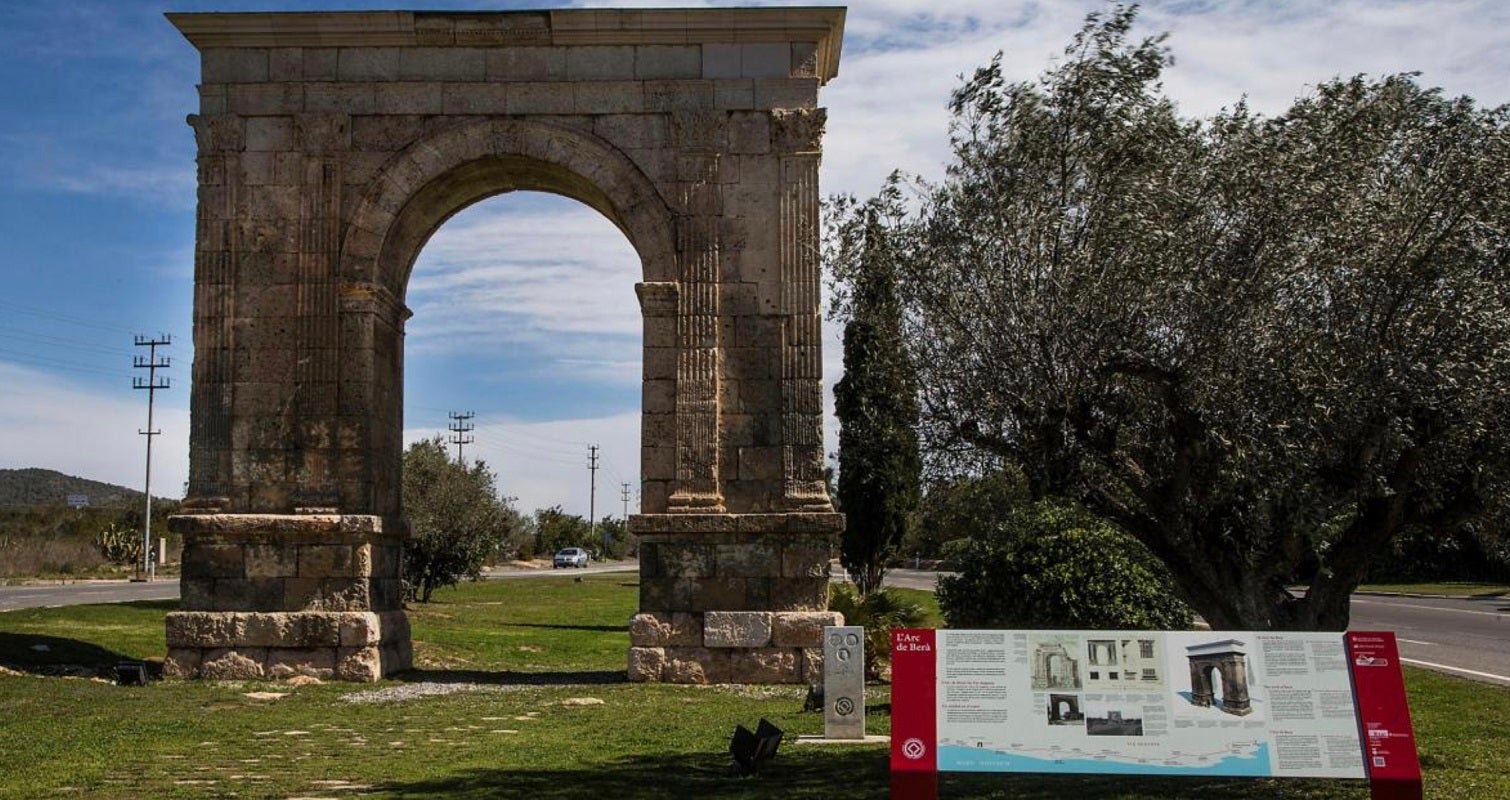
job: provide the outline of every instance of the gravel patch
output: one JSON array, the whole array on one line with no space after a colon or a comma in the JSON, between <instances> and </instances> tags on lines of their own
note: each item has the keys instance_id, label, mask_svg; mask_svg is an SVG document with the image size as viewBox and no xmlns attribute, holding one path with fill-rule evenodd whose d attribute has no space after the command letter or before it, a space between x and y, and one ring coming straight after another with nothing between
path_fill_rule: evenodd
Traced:
<instances>
[{"instance_id":1,"label":"gravel patch","mask_svg":"<svg viewBox=\"0 0 1510 800\"><path fill-rule=\"evenodd\" d=\"M355 692L342 695L340 699L345 702L362 704L403 702L426 697L447 695L466 692L497 692L513 690L521 687L468 683L417 682L375 690Z\"/></svg>"}]
</instances>

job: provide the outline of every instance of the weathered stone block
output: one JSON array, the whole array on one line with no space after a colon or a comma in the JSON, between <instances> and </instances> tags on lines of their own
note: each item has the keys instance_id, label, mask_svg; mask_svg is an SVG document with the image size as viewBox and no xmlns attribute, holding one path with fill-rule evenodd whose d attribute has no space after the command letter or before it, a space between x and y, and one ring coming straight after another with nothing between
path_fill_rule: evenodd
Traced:
<instances>
[{"instance_id":1,"label":"weathered stone block","mask_svg":"<svg viewBox=\"0 0 1510 800\"><path fill-rule=\"evenodd\" d=\"M201 677L212 680L243 680L263 678L265 674L263 665L267 658L266 648L248 648L239 650L224 648L216 648L204 651L199 670Z\"/></svg>"},{"instance_id":2,"label":"weathered stone block","mask_svg":"<svg viewBox=\"0 0 1510 800\"><path fill-rule=\"evenodd\" d=\"M511 92L519 89L505 84L473 83L445 84L442 93L442 109L445 114L497 114L504 113L509 109Z\"/></svg>"},{"instance_id":3,"label":"weathered stone block","mask_svg":"<svg viewBox=\"0 0 1510 800\"><path fill-rule=\"evenodd\" d=\"M566 66L568 80L607 80L635 75L635 48L631 46L577 46L566 48Z\"/></svg>"},{"instance_id":4,"label":"weathered stone block","mask_svg":"<svg viewBox=\"0 0 1510 800\"><path fill-rule=\"evenodd\" d=\"M187 579L212 578L239 578L245 576L244 546L237 544L209 544L197 542L188 542L184 548L181 567L183 577Z\"/></svg>"},{"instance_id":5,"label":"weathered stone block","mask_svg":"<svg viewBox=\"0 0 1510 800\"><path fill-rule=\"evenodd\" d=\"M696 615L685 612L636 613L630 620L630 645L649 647L680 646L697 646L703 644L703 629L701 620Z\"/></svg>"},{"instance_id":6,"label":"weathered stone block","mask_svg":"<svg viewBox=\"0 0 1510 800\"><path fill-rule=\"evenodd\" d=\"M772 631L772 617L769 612L757 611L709 611L703 614L703 646L717 648L757 648L766 647L771 643Z\"/></svg>"},{"instance_id":7,"label":"weathered stone block","mask_svg":"<svg viewBox=\"0 0 1510 800\"><path fill-rule=\"evenodd\" d=\"M309 648L273 647L268 649L268 655L264 669L267 677L275 679L284 679L298 675L304 675L324 679L332 678L335 668L337 650L333 647Z\"/></svg>"},{"instance_id":8,"label":"weathered stone block","mask_svg":"<svg viewBox=\"0 0 1510 800\"><path fill-rule=\"evenodd\" d=\"M269 77L269 50L261 48L207 48L201 52L201 82L206 83L243 83L267 81Z\"/></svg>"},{"instance_id":9,"label":"weathered stone block","mask_svg":"<svg viewBox=\"0 0 1510 800\"><path fill-rule=\"evenodd\" d=\"M661 682L668 662L665 650L660 647L652 647L630 646L628 654L628 679L633 682Z\"/></svg>"},{"instance_id":10,"label":"weathered stone block","mask_svg":"<svg viewBox=\"0 0 1510 800\"><path fill-rule=\"evenodd\" d=\"M290 151L295 145L294 127L292 118L287 116L272 116L268 117L252 117L245 121L245 146L248 151Z\"/></svg>"},{"instance_id":11,"label":"weathered stone block","mask_svg":"<svg viewBox=\"0 0 1510 800\"><path fill-rule=\"evenodd\" d=\"M790 649L770 648L730 651L730 681L734 683L769 684L798 683L801 679L798 657L800 651Z\"/></svg>"},{"instance_id":12,"label":"weathered stone block","mask_svg":"<svg viewBox=\"0 0 1510 800\"><path fill-rule=\"evenodd\" d=\"M818 81L813 78L796 78L792 79L754 79L754 104L756 108L771 109L815 108L817 103Z\"/></svg>"},{"instance_id":13,"label":"weathered stone block","mask_svg":"<svg viewBox=\"0 0 1510 800\"><path fill-rule=\"evenodd\" d=\"M227 111L232 114L249 115L269 115L298 113L304 110L304 97L302 85L282 83L253 83L249 84L230 84L227 90Z\"/></svg>"},{"instance_id":14,"label":"weathered stone block","mask_svg":"<svg viewBox=\"0 0 1510 800\"><path fill-rule=\"evenodd\" d=\"M483 81L486 77L486 50L479 48L457 47L417 47L401 49L398 68L400 78L405 80L438 81Z\"/></svg>"},{"instance_id":15,"label":"weathered stone block","mask_svg":"<svg viewBox=\"0 0 1510 800\"><path fill-rule=\"evenodd\" d=\"M443 91L441 83L429 82L408 83L380 84L375 87L375 109L377 114L419 115L443 113ZM390 120L380 117L374 117L367 121L368 136L372 127L389 124Z\"/></svg>"},{"instance_id":16,"label":"weathered stone block","mask_svg":"<svg viewBox=\"0 0 1510 800\"><path fill-rule=\"evenodd\" d=\"M359 48L341 48L338 53L337 75L340 81L392 81L400 78L400 48L381 48L361 47Z\"/></svg>"},{"instance_id":17,"label":"weathered stone block","mask_svg":"<svg viewBox=\"0 0 1510 800\"><path fill-rule=\"evenodd\" d=\"M564 79L567 75L566 50L562 48L541 47L488 48L486 55L486 79L490 81L552 81Z\"/></svg>"},{"instance_id":18,"label":"weathered stone block","mask_svg":"<svg viewBox=\"0 0 1510 800\"><path fill-rule=\"evenodd\" d=\"M808 648L799 651L799 666L801 679L804 683L813 684L822 683L824 678L823 661L823 648Z\"/></svg>"},{"instance_id":19,"label":"weathered stone block","mask_svg":"<svg viewBox=\"0 0 1510 800\"><path fill-rule=\"evenodd\" d=\"M705 578L695 580L691 601L691 611L713 611L742 610L757 607L750 604L747 595L749 578Z\"/></svg>"},{"instance_id":20,"label":"weathered stone block","mask_svg":"<svg viewBox=\"0 0 1510 800\"><path fill-rule=\"evenodd\" d=\"M740 73L738 77L749 78L788 78L791 67L791 55L790 42L757 42L740 44Z\"/></svg>"},{"instance_id":21,"label":"weathered stone block","mask_svg":"<svg viewBox=\"0 0 1510 800\"><path fill-rule=\"evenodd\" d=\"M751 543L716 545L716 572L719 577L778 577L781 570L778 542L772 541Z\"/></svg>"},{"instance_id":22,"label":"weathered stone block","mask_svg":"<svg viewBox=\"0 0 1510 800\"><path fill-rule=\"evenodd\" d=\"M304 544L297 547L299 566L298 577L311 578L354 577L352 559L352 546L343 544Z\"/></svg>"},{"instance_id":23,"label":"weathered stone block","mask_svg":"<svg viewBox=\"0 0 1510 800\"><path fill-rule=\"evenodd\" d=\"M695 45L642 45L635 48L634 77L641 80L654 79L693 79L702 77L702 47Z\"/></svg>"},{"instance_id":24,"label":"weathered stone block","mask_svg":"<svg viewBox=\"0 0 1510 800\"><path fill-rule=\"evenodd\" d=\"M831 547L827 546L788 544L782 550L782 577L791 578L826 578L830 572Z\"/></svg>"},{"instance_id":25,"label":"weathered stone block","mask_svg":"<svg viewBox=\"0 0 1510 800\"><path fill-rule=\"evenodd\" d=\"M631 114L641 112L644 108L643 83L632 81L592 81L575 84L573 95L573 109L578 114Z\"/></svg>"},{"instance_id":26,"label":"weathered stone block","mask_svg":"<svg viewBox=\"0 0 1510 800\"><path fill-rule=\"evenodd\" d=\"M640 582L640 599L639 608L643 611L686 611L693 610L693 598L696 587L694 581L671 577L661 578L642 578Z\"/></svg>"},{"instance_id":27,"label":"weathered stone block","mask_svg":"<svg viewBox=\"0 0 1510 800\"><path fill-rule=\"evenodd\" d=\"M374 682L384 678L384 660L382 650L376 646L364 646L362 647L342 647L334 652L333 676L340 680L356 682ZM407 662L403 665L389 671L396 671L407 668Z\"/></svg>"},{"instance_id":28,"label":"weathered stone block","mask_svg":"<svg viewBox=\"0 0 1510 800\"><path fill-rule=\"evenodd\" d=\"M309 83L305 87L304 107L307 112L332 112L352 114L371 114L375 112L376 104L376 83Z\"/></svg>"},{"instance_id":29,"label":"weathered stone block","mask_svg":"<svg viewBox=\"0 0 1510 800\"><path fill-rule=\"evenodd\" d=\"M775 646L791 648L821 648L823 643L823 627L828 626L842 626L844 622L843 615L837 612L824 611L820 612L777 612L773 614L772 639Z\"/></svg>"},{"instance_id":30,"label":"weathered stone block","mask_svg":"<svg viewBox=\"0 0 1510 800\"><path fill-rule=\"evenodd\" d=\"M714 88L717 82L709 80L661 80L645 82L645 99L647 111L660 112L714 108Z\"/></svg>"},{"instance_id":31,"label":"weathered stone block","mask_svg":"<svg viewBox=\"0 0 1510 800\"><path fill-rule=\"evenodd\" d=\"M670 683L689 684L727 683L730 675L730 651L698 647L691 648L665 648L667 662L663 672L663 680Z\"/></svg>"},{"instance_id":32,"label":"weathered stone block","mask_svg":"<svg viewBox=\"0 0 1510 800\"><path fill-rule=\"evenodd\" d=\"M186 679L195 677L199 674L202 650L196 647L170 647L164 662L164 677L170 679Z\"/></svg>"},{"instance_id":33,"label":"weathered stone block","mask_svg":"<svg viewBox=\"0 0 1510 800\"><path fill-rule=\"evenodd\" d=\"M574 88L571 83L526 83L508 85L507 114L570 114L575 111Z\"/></svg>"},{"instance_id":34,"label":"weathered stone block","mask_svg":"<svg viewBox=\"0 0 1510 800\"><path fill-rule=\"evenodd\" d=\"M827 587L827 579L778 578L771 580L771 610L776 611L820 611L826 609L828 600Z\"/></svg>"}]
</instances>

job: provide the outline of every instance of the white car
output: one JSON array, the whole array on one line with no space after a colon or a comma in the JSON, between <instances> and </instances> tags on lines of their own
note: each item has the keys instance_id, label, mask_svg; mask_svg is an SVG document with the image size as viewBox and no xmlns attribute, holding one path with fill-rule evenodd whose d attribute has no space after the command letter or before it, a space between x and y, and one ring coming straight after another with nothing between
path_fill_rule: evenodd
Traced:
<instances>
[{"instance_id":1,"label":"white car","mask_svg":"<svg viewBox=\"0 0 1510 800\"><path fill-rule=\"evenodd\" d=\"M582 548L571 547L562 549L555 554L553 560L553 568L574 567L587 568L589 561L588 553Z\"/></svg>"}]
</instances>

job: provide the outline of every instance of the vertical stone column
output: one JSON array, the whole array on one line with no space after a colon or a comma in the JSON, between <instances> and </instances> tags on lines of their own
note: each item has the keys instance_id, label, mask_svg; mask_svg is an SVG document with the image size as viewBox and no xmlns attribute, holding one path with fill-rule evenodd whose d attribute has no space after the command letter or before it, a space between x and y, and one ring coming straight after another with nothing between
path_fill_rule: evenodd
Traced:
<instances>
[{"instance_id":1,"label":"vertical stone column","mask_svg":"<svg viewBox=\"0 0 1510 800\"><path fill-rule=\"evenodd\" d=\"M230 504L233 442L232 426L235 377L236 311L236 265L239 259L239 230L236 213L241 170L239 152L244 145L244 127L241 118L221 115L190 115L198 147L198 201L196 217L194 328L195 359L192 368L190 482L186 506L218 509Z\"/></svg>"},{"instance_id":2,"label":"vertical stone column","mask_svg":"<svg viewBox=\"0 0 1510 800\"><path fill-rule=\"evenodd\" d=\"M647 513L666 513L668 500L678 483L678 402L677 383L680 369L679 348L681 344L679 289L675 282L646 282L635 285L643 317L643 371L641 429L642 454L641 463L642 492L641 509Z\"/></svg>"},{"instance_id":3,"label":"vertical stone column","mask_svg":"<svg viewBox=\"0 0 1510 800\"><path fill-rule=\"evenodd\" d=\"M781 434L783 473L783 503L788 510L820 512L832 509L823 475L822 426L822 382L818 234L818 175L820 142L826 118L824 109L799 109L772 112L772 148L780 157L781 182L780 186L781 354Z\"/></svg>"},{"instance_id":4,"label":"vertical stone column","mask_svg":"<svg viewBox=\"0 0 1510 800\"><path fill-rule=\"evenodd\" d=\"M722 512L724 507L720 486L719 450L720 436L719 384L721 375L720 310L719 296L720 262L719 220L722 214L722 194L716 178L726 141L727 113L716 111L681 111L671 114L670 133L677 161L675 191L677 195L676 242L679 270L676 395L676 479L668 504L668 511L692 513Z\"/></svg>"}]
</instances>

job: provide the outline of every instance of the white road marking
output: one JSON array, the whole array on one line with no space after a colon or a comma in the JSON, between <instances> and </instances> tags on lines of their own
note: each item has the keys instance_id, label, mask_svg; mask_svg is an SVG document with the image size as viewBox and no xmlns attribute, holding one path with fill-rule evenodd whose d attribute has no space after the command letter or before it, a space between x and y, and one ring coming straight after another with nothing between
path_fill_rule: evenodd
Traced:
<instances>
[{"instance_id":1,"label":"white road marking","mask_svg":"<svg viewBox=\"0 0 1510 800\"><path fill-rule=\"evenodd\" d=\"M1402 642L1419 645L1430 646L1435 646L1435 643L1428 642L1397 637L1397 641Z\"/></svg>"},{"instance_id":2,"label":"white road marking","mask_svg":"<svg viewBox=\"0 0 1510 800\"><path fill-rule=\"evenodd\" d=\"M1481 677L1510 683L1510 676L1506 676L1435 663L1401 657L1401 662L1429 668Z\"/></svg>"},{"instance_id":3,"label":"white road marking","mask_svg":"<svg viewBox=\"0 0 1510 800\"><path fill-rule=\"evenodd\" d=\"M1382 605L1397 608L1407 608L1456 613L1460 613L1498 617L1506 616L1505 612L1492 612L1463 609L1457 609L1417 604L1395 603L1370 600L1355 599L1351 602L1358 604Z\"/></svg>"}]
</instances>

